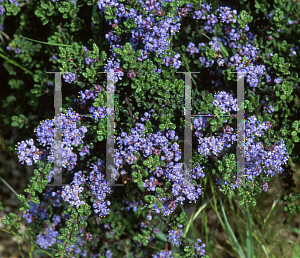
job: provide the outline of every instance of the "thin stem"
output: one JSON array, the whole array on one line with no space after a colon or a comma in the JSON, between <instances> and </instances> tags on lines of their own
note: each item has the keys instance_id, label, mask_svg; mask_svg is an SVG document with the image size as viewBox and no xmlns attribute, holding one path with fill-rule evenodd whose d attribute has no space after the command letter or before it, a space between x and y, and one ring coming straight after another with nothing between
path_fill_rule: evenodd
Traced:
<instances>
[{"instance_id":1,"label":"thin stem","mask_svg":"<svg viewBox=\"0 0 300 258\"><path fill-rule=\"evenodd\" d=\"M36 42L38 43L52 45L57 46L72 47L72 45L68 45L55 43L42 42L42 41L35 40L25 37L21 35L18 35L22 38L24 38L30 41Z\"/></svg>"},{"instance_id":2,"label":"thin stem","mask_svg":"<svg viewBox=\"0 0 300 258\"><path fill-rule=\"evenodd\" d=\"M134 125L133 115L131 110L129 106L129 102L128 97L129 96L125 95L125 101L128 106L128 110L133 124Z\"/></svg>"},{"instance_id":3,"label":"thin stem","mask_svg":"<svg viewBox=\"0 0 300 258\"><path fill-rule=\"evenodd\" d=\"M11 60L6 56L0 53L0 57L4 58L6 60L10 63L20 68L25 71L25 72L31 74L29 75L33 75L33 73L27 69L23 67L17 63Z\"/></svg>"},{"instance_id":4,"label":"thin stem","mask_svg":"<svg viewBox=\"0 0 300 258\"><path fill-rule=\"evenodd\" d=\"M7 187L17 196L18 195L14 189L0 176L0 178Z\"/></svg>"}]
</instances>

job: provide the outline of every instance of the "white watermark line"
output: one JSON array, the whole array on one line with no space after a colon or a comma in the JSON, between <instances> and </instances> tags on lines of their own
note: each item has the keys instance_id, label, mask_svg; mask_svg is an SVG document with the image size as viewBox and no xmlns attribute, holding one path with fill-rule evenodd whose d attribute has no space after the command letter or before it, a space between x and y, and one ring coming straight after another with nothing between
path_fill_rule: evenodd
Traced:
<instances>
[{"instance_id":1,"label":"white watermark line","mask_svg":"<svg viewBox=\"0 0 300 258\"><path fill-rule=\"evenodd\" d=\"M111 72L100 72L103 73L107 73L107 127L107 133L106 154L106 165L107 177L107 181L110 186L124 186L124 184L114 184L115 178L114 180L115 164L115 153L114 144L115 140L114 133L114 122L115 118L114 99L114 93L115 89L114 80L115 72L113 71L109 71Z\"/></svg>"},{"instance_id":2,"label":"white watermark line","mask_svg":"<svg viewBox=\"0 0 300 258\"><path fill-rule=\"evenodd\" d=\"M54 168L54 174L53 172L54 179L54 183L52 184L47 184L47 186L61 186L65 184L62 184L62 139L61 135L62 121L61 115L62 101L62 94L61 90L62 86L61 79L61 72L45 72L48 73L54 73L55 75L54 107L55 107L55 134L53 146Z\"/></svg>"},{"instance_id":3,"label":"white watermark line","mask_svg":"<svg viewBox=\"0 0 300 258\"><path fill-rule=\"evenodd\" d=\"M235 115L231 114L227 115L216 115L212 114L204 115L194 115L193 117L197 116L200 117L204 116L211 117L237 117L237 145L236 151L237 163L237 167L236 180L240 179L245 175L239 176L237 175L245 171L245 147L244 149L245 141L245 126L244 95L244 72L238 72L237 91L238 107L239 109ZM192 160L192 129L190 125L192 125L191 120L191 112L185 110L191 110L191 92L192 88L191 79L191 72L176 72L179 73L185 73L185 108L184 112L185 116L185 130L184 135L185 139L184 143L184 154L185 174L189 175L190 167ZM199 73L198 71L194 73Z\"/></svg>"},{"instance_id":4,"label":"white watermark line","mask_svg":"<svg viewBox=\"0 0 300 258\"><path fill-rule=\"evenodd\" d=\"M237 102L239 110L237 113L237 147L236 151L237 163L237 169L236 180L240 180L243 182L240 174L244 175L245 173L245 120L244 99L244 76L245 76L243 72L238 72L237 91Z\"/></svg>"},{"instance_id":5,"label":"white watermark line","mask_svg":"<svg viewBox=\"0 0 300 258\"><path fill-rule=\"evenodd\" d=\"M191 94L192 88L191 77L191 73L201 73L199 72L175 72L178 73L184 73L185 75L185 108L184 112L185 116L185 120L184 141L184 162L183 166L184 166L185 181L186 185L191 185L190 178L191 178L192 166L192 131L191 124L192 126L191 117L191 109L192 111L191 102Z\"/></svg>"}]
</instances>

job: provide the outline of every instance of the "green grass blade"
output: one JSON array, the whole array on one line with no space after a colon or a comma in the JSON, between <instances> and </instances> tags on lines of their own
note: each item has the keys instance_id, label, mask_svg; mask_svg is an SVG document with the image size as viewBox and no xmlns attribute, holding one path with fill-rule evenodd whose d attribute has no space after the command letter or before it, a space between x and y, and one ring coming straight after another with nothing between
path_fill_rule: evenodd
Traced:
<instances>
[{"instance_id":1,"label":"green grass blade","mask_svg":"<svg viewBox=\"0 0 300 258\"><path fill-rule=\"evenodd\" d=\"M268 248L264 237L261 232L260 232L251 218L250 219L250 220L252 227L254 230L256 234L253 234L253 235L255 239L261 246L267 258L269 258L269 254L272 258L276 258L275 257L271 252L269 248ZM240 209L245 216L246 216L245 212L239 204L235 198L234 200L237 204Z\"/></svg>"},{"instance_id":2,"label":"green grass blade","mask_svg":"<svg viewBox=\"0 0 300 258\"><path fill-rule=\"evenodd\" d=\"M267 223L267 221L269 218L271 214L275 208L279 200L279 198L274 201L270 211L267 216L264 220L264 222L262 232L264 232L265 227Z\"/></svg>"},{"instance_id":3,"label":"green grass blade","mask_svg":"<svg viewBox=\"0 0 300 258\"><path fill-rule=\"evenodd\" d=\"M239 256L239 258L246 258L246 257L243 250L237 240L227 219L227 218L222 201L220 197L219 196L220 201L221 209L224 219L225 223L229 233L229 235L233 242L234 246L235 247L237 252Z\"/></svg>"},{"instance_id":4,"label":"green grass blade","mask_svg":"<svg viewBox=\"0 0 300 258\"><path fill-rule=\"evenodd\" d=\"M27 73L31 75L33 75L33 72L32 72L25 68L20 65L14 61L10 59L6 56L0 53L0 57L4 58L5 60L14 65L17 67L21 68L23 70Z\"/></svg>"},{"instance_id":5,"label":"green grass blade","mask_svg":"<svg viewBox=\"0 0 300 258\"><path fill-rule=\"evenodd\" d=\"M56 46L72 47L74 46L71 45L62 44L54 43L44 42L36 40L31 39L23 36L21 35L19 35L20 37L28 40L31 41L43 44L46 44Z\"/></svg>"},{"instance_id":6,"label":"green grass blade","mask_svg":"<svg viewBox=\"0 0 300 258\"><path fill-rule=\"evenodd\" d=\"M192 222L196 219L201 212L207 205L207 203L204 203L197 211L194 216L194 213L190 218L184 232L183 237L184 238L185 238L188 231L190 227Z\"/></svg>"},{"instance_id":7,"label":"green grass blade","mask_svg":"<svg viewBox=\"0 0 300 258\"><path fill-rule=\"evenodd\" d=\"M250 215L248 204L246 202L247 214L247 229L246 234L247 240L246 238L247 248L247 258L253 258L254 256L254 250L253 235L252 237L253 230L251 230L251 226Z\"/></svg>"}]
</instances>

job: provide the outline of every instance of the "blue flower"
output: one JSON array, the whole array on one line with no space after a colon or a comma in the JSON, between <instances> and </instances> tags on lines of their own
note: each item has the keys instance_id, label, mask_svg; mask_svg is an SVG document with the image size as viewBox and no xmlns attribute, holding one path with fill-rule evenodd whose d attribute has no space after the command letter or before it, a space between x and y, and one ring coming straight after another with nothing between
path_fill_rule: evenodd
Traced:
<instances>
[{"instance_id":1,"label":"blue flower","mask_svg":"<svg viewBox=\"0 0 300 258\"><path fill-rule=\"evenodd\" d=\"M275 78L274 82L277 84L280 84L282 81L282 79L280 78Z\"/></svg>"},{"instance_id":2,"label":"blue flower","mask_svg":"<svg viewBox=\"0 0 300 258\"><path fill-rule=\"evenodd\" d=\"M64 78L66 82L71 83L75 80L75 74L74 73L70 73L68 72L64 74L63 77Z\"/></svg>"}]
</instances>

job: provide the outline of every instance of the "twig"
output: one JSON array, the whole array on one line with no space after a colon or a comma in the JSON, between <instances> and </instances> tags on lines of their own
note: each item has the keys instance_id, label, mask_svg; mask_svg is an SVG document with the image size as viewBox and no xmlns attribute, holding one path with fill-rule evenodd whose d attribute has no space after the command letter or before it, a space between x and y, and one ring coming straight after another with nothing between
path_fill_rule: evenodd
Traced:
<instances>
[{"instance_id":1,"label":"twig","mask_svg":"<svg viewBox=\"0 0 300 258\"><path fill-rule=\"evenodd\" d=\"M2 30L0 30L0 34L2 34L7 40L11 40L9 36Z\"/></svg>"},{"instance_id":2,"label":"twig","mask_svg":"<svg viewBox=\"0 0 300 258\"><path fill-rule=\"evenodd\" d=\"M133 115L131 110L129 106L129 102L128 97L129 96L125 95L125 101L128 106L129 113L133 124L134 125Z\"/></svg>"},{"instance_id":3,"label":"twig","mask_svg":"<svg viewBox=\"0 0 300 258\"><path fill-rule=\"evenodd\" d=\"M106 237L104 232L101 230L101 232L104 242L105 246L109 249L109 243Z\"/></svg>"},{"instance_id":4,"label":"twig","mask_svg":"<svg viewBox=\"0 0 300 258\"><path fill-rule=\"evenodd\" d=\"M64 246L65 249L67 245L69 240L70 240L70 239L72 235L73 229L72 229L69 235L68 240L68 242L67 240Z\"/></svg>"}]
</instances>

